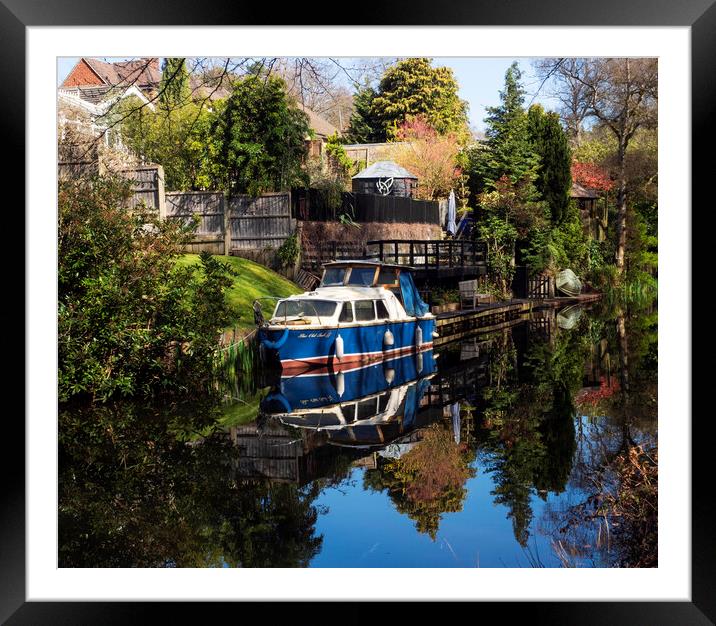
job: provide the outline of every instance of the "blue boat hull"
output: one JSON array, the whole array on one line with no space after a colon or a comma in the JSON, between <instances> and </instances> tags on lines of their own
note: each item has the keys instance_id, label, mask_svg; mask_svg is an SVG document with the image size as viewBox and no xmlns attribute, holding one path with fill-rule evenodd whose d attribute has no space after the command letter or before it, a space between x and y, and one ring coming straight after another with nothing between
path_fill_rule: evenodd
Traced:
<instances>
[{"instance_id":1,"label":"blue boat hull","mask_svg":"<svg viewBox=\"0 0 716 626\"><path fill-rule=\"evenodd\" d=\"M280 385L273 388L263 401L261 407L263 411L269 414L282 413L291 413L298 410L312 409L355 400L401 386L417 379L429 376L437 372L437 368L432 349L415 355L411 355L378 363L366 365L341 374L344 378L341 393L334 373L327 373L319 375L299 375L282 379Z\"/></svg>"},{"instance_id":2,"label":"blue boat hull","mask_svg":"<svg viewBox=\"0 0 716 626\"><path fill-rule=\"evenodd\" d=\"M435 327L435 318L397 322L388 321L379 324L348 326L336 328L307 329L299 327L287 327L283 329L260 329L260 338L265 349L277 356L281 363L283 369L304 369L308 366L338 366L342 368L371 361L397 357L415 351L431 349ZM390 345L386 340L386 334L389 330L393 340ZM340 356L337 341L340 336L343 346ZM418 326L421 331L422 339L418 347Z\"/></svg>"}]
</instances>

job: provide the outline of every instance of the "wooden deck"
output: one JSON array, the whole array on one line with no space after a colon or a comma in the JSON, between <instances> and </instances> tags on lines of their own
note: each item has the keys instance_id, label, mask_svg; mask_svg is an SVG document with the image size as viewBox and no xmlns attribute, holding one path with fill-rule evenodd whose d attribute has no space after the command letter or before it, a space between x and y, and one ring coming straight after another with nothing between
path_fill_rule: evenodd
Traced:
<instances>
[{"instance_id":1,"label":"wooden deck","mask_svg":"<svg viewBox=\"0 0 716 626\"><path fill-rule=\"evenodd\" d=\"M582 294L576 297L559 297L544 299L516 299L489 304L481 305L473 309L446 312L436 315L436 326L439 337L434 339L434 345L439 346L472 334L491 332L507 328L521 322L527 314L539 310L560 308L566 306L593 302L601 298L601 294Z\"/></svg>"}]
</instances>

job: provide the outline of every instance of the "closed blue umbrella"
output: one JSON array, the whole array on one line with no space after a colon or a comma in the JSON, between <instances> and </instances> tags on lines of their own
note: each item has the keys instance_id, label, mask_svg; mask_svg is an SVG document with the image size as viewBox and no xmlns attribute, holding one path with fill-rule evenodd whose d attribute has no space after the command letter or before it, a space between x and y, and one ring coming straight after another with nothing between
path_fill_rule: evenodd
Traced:
<instances>
[{"instance_id":1,"label":"closed blue umbrella","mask_svg":"<svg viewBox=\"0 0 716 626\"><path fill-rule=\"evenodd\" d=\"M457 232L456 221L456 203L455 198L454 191L451 190L448 201L447 219L447 223L446 230L449 234L454 236Z\"/></svg>"}]
</instances>

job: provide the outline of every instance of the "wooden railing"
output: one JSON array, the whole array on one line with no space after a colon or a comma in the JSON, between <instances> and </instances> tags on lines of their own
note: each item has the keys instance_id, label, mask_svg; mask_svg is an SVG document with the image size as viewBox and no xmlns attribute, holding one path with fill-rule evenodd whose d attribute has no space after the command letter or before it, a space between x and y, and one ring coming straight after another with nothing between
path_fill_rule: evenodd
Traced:
<instances>
[{"instance_id":1,"label":"wooden railing","mask_svg":"<svg viewBox=\"0 0 716 626\"><path fill-rule=\"evenodd\" d=\"M362 243L358 242L349 242L323 241L321 242L316 242L305 245L302 254L301 267L306 270L313 271L320 271L322 264L331 261L345 259L358 259L364 257L364 247Z\"/></svg>"},{"instance_id":2,"label":"wooden railing","mask_svg":"<svg viewBox=\"0 0 716 626\"><path fill-rule=\"evenodd\" d=\"M375 259L384 262L410 266L417 269L432 270L475 267L486 264L486 244L481 241L457 240L376 240L367 242L366 257Z\"/></svg>"}]
</instances>

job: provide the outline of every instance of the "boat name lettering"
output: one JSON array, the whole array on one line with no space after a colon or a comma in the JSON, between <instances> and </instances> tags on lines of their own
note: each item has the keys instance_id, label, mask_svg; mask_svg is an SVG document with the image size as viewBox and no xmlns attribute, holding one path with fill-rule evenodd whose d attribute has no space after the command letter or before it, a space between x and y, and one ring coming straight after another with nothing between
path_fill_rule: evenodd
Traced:
<instances>
[{"instance_id":1,"label":"boat name lettering","mask_svg":"<svg viewBox=\"0 0 716 626\"><path fill-rule=\"evenodd\" d=\"M314 332L310 333L300 333L297 338L325 338L330 337L331 333L329 332Z\"/></svg>"}]
</instances>

